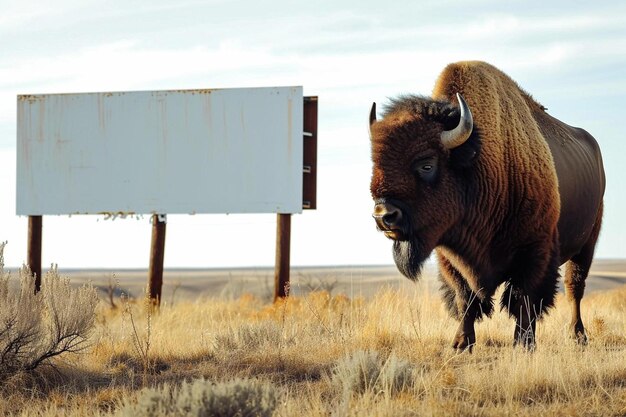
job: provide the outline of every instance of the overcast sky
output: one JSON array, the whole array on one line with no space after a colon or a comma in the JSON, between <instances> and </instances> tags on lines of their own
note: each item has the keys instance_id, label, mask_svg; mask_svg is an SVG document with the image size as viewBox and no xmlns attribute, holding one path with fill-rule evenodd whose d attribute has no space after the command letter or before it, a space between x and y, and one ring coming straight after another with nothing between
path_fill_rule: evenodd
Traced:
<instances>
[{"instance_id":1,"label":"overcast sky","mask_svg":"<svg viewBox=\"0 0 626 417\"><path fill-rule=\"evenodd\" d=\"M596 257L626 257L625 188L621 183L626 177L624 111L626 99L626 6L625 2L539 1L408 1L404 2L356 1L149 1L12 1L0 0L0 241L7 241L5 264L16 267L25 261L27 221L15 215L16 94L302 85L305 95L319 95L318 209L294 216L292 227L292 265L345 264L392 264L391 243L377 231L371 218L372 203L369 194L370 163L367 118L372 100L384 104L388 98L403 93L429 94L440 71L450 62L470 59L485 60L501 68L561 120L586 129L596 137L603 150L608 183L604 225ZM166 267L258 266L274 263L275 215L169 215L165 259ZM43 264L58 263L60 267L147 267L150 238L149 218L105 221L101 216L44 217Z\"/></svg>"}]
</instances>

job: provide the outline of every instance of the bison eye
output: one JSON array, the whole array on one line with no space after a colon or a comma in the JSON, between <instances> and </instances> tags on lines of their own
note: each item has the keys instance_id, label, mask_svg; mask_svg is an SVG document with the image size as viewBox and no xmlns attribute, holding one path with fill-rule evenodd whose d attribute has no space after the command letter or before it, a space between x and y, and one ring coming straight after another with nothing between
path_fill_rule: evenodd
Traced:
<instances>
[{"instance_id":1,"label":"bison eye","mask_svg":"<svg viewBox=\"0 0 626 417\"><path fill-rule=\"evenodd\" d=\"M437 156L427 156L429 157L420 158L414 161L412 165L412 169L415 175L427 183L431 184L435 181L437 173Z\"/></svg>"}]
</instances>

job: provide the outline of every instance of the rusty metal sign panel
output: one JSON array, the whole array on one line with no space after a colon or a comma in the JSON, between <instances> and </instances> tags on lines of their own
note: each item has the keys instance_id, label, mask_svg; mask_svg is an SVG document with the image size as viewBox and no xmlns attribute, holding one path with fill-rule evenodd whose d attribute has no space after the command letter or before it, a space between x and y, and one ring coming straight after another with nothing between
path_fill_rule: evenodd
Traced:
<instances>
[{"instance_id":1,"label":"rusty metal sign panel","mask_svg":"<svg viewBox=\"0 0 626 417\"><path fill-rule=\"evenodd\" d=\"M17 99L17 215L77 214L222 213L297 213L302 211L303 113L302 87L272 87L266 88L34 95L20 95Z\"/></svg>"}]
</instances>

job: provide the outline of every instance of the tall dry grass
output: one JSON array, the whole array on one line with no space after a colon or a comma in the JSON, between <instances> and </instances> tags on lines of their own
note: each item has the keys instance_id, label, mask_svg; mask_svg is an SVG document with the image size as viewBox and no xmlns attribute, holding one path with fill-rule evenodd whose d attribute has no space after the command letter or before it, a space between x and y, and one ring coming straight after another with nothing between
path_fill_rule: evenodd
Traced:
<instances>
[{"instance_id":1,"label":"tall dry grass","mask_svg":"<svg viewBox=\"0 0 626 417\"><path fill-rule=\"evenodd\" d=\"M556 308L538 327L538 348L533 354L512 346L514 324L503 312L477 325L477 344L473 354L455 352L449 347L457 323L448 317L438 296L417 290L413 295L384 289L370 299L354 298L319 291L271 305L249 294L236 299L205 299L162 306L160 312L151 314L142 302L126 301L126 308L113 309L101 302L97 315L97 326L89 353L55 362L57 370L36 377L22 373L0 391L0 413L15 413L26 416L79 415L183 415L191 406L202 409L213 403L244 416L245 404L264 404L256 414L279 416L394 416L413 415L440 416L461 415L499 416L516 415L557 416L595 415L626 416L626 287L609 292L589 295L582 304L591 343L581 349L568 335L569 307L563 298L558 299Z\"/></svg>"}]
</instances>

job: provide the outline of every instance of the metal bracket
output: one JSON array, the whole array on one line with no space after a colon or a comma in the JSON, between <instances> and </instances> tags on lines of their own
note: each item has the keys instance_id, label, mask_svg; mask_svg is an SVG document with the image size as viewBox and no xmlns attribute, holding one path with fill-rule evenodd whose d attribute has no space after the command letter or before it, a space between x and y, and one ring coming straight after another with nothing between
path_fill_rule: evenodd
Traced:
<instances>
[{"instance_id":1,"label":"metal bracket","mask_svg":"<svg viewBox=\"0 0 626 417\"><path fill-rule=\"evenodd\" d=\"M157 222L162 223L167 223L167 214L155 214L155 216L151 216L151 224L156 217Z\"/></svg>"}]
</instances>

